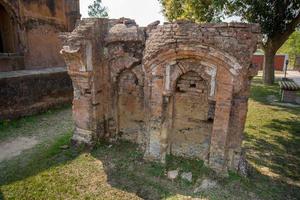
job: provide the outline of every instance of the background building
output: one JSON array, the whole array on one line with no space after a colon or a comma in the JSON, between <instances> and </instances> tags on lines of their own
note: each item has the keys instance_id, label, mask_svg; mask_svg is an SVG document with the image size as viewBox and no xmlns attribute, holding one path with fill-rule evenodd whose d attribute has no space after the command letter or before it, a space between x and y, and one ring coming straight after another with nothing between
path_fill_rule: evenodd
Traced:
<instances>
[{"instance_id":1,"label":"background building","mask_svg":"<svg viewBox=\"0 0 300 200\"><path fill-rule=\"evenodd\" d=\"M285 64L286 66L286 61L289 60L288 55L286 54L276 54L274 58L274 67L276 71L283 71ZM258 66L259 68L259 70L263 70L264 60L264 54L261 54L257 53L253 55L252 59L252 63Z\"/></svg>"},{"instance_id":2,"label":"background building","mask_svg":"<svg viewBox=\"0 0 300 200\"><path fill-rule=\"evenodd\" d=\"M62 46L59 36L61 32L71 32L75 27L76 22L80 17L79 0L0 0L0 120L34 114L65 103L70 103L72 99L73 89L71 81L66 69L66 65L60 53Z\"/></svg>"},{"instance_id":3,"label":"background building","mask_svg":"<svg viewBox=\"0 0 300 200\"><path fill-rule=\"evenodd\" d=\"M74 29L76 21L80 19L79 4L79 0L0 0L0 72L27 69L32 69L54 67L61 67L65 65L63 60L59 53L61 46L58 36L60 32L72 31Z\"/></svg>"}]
</instances>

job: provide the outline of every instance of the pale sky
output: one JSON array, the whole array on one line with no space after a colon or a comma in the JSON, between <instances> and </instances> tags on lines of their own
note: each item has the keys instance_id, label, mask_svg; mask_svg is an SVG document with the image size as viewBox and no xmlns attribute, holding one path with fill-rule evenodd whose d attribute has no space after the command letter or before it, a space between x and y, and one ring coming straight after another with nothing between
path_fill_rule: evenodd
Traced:
<instances>
[{"instance_id":1,"label":"pale sky","mask_svg":"<svg viewBox=\"0 0 300 200\"><path fill-rule=\"evenodd\" d=\"M161 21L162 24L165 20L163 15L161 12L161 6L158 1L159 0L102 0L102 4L106 7L108 8L108 13L110 18L119 18L124 17L133 19L141 26L145 26L157 20ZM94 1L92 0L80 0L80 5L81 13L82 17L88 17L88 5L89 5Z\"/></svg>"},{"instance_id":2,"label":"pale sky","mask_svg":"<svg viewBox=\"0 0 300 200\"><path fill-rule=\"evenodd\" d=\"M109 18L119 18L124 17L134 19L137 23L137 24L141 26L145 26L157 20L158 20L162 23L166 21L161 11L162 9L160 4L158 0L102 0L102 4L108 9ZM88 17L88 5L92 4L93 0L80 0L80 6L81 14L83 18ZM240 17L231 17L224 20L226 22L236 21L240 21Z\"/></svg>"}]
</instances>

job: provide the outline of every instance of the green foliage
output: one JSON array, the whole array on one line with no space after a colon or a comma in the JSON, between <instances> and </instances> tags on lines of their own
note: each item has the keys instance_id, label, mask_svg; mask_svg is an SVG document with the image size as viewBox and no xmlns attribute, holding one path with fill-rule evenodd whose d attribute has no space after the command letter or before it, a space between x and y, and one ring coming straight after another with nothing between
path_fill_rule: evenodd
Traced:
<instances>
[{"instance_id":1,"label":"green foliage","mask_svg":"<svg viewBox=\"0 0 300 200\"><path fill-rule=\"evenodd\" d=\"M295 31L284 44L279 50L278 52L280 53L287 54L289 55L289 59L290 63L289 66L294 66L295 64L295 60L297 55L300 55L300 31L298 30L299 31Z\"/></svg>"},{"instance_id":2,"label":"green foliage","mask_svg":"<svg viewBox=\"0 0 300 200\"><path fill-rule=\"evenodd\" d=\"M191 20L197 22L217 22L221 20L222 16L222 9L221 9L224 4L226 0L159 0L160 2L163 6L163 11L165 15L170 21L180 19L186 19Z\"/></svg>"},{"instance_id":3,"label":"green foliage","mask_svg":"<svg viewBox=\"0 0 300 200\"><path fill-rule=\"evenodd\" d=\"M245 21L253 23L258 23L261 25L263 33L270 37L277 33L284 33L288 25L299 16L300 8L300 0L294 0L285 1L279 0L237 0L159 0L163 7L163 11L165 15L169 20L182 19L187 19L199 22L204 22L219 21L226 16L239 16Z\"/></svg>"},{"instance_id":4,"label":"green foliage","mask_svg":"<svg viewBox=\"0 0 300 200\"><path fill-rule=\"evenodd\" d=\"M150 175L156 177L163 177L165 173L166 170L164 165L160 163L151 162L153 163L149 163L149 165L146 169L146 172Z\"/></svg>"},{"instance_id":5,"label":"green foliage","mask_svg":"<svg viewBox=\"0 0 300 200\"><path fill-rule=\"evenodd\" d=\"M102 0L94 0L93 4L88 6L88 14L90 17L103 18L108 17L107 8L102 5Z\"/></svg>"},{"instance_id":6,"label":"green foliage","mask_svg":"<svg viewBox=\"0 0 300 200\"><path fill-rule=\"evenodd\" d=\"M266 57L273 61L272 57L294 31L296 27L300 24L300 0L159 0L163 7L163 11L165 15L170 21L178 19L186 19L198 22L215 22L230 16L239 16L244 21L260 24L264 37L262 46L265 52ZM264 69L264 82L268 84L273 84L274 80L273 62L266 62Z\"/></svg>"},{"instance_id":7,"label":"green foliage","mask_svg":"<svg viewBox=\"0 0 300 200\"><path fill-rule=\"evenodd\" d=\"M243 20L253 23L258 23L261 25L262 31L265 34L269 37L271 37L277 34L284 33L287 29L289 24L290 24L299 16L300 8L300 0L291 0L287 1L279 0L229 0L226 4L226 10L227 14L241 16Z\"/></svg>"}]
</instances>

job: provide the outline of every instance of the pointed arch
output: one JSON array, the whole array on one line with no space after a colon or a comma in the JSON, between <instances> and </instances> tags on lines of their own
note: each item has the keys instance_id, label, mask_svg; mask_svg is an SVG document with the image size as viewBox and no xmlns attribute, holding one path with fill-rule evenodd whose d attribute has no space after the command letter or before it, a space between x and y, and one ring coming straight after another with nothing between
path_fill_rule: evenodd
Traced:
<instances>
[{"instance_id":1,"label":"pointed arch","mask_svg":"<svg viewBox=\"0 0 300 200\"><path fill-rule=\"evenodd\" d=\"M22 25L18 10L16 9L20 7L16 5L13 5L13 3L6 0L0 0L0 40L1 40L0 44L2 44L0 47L0 51L3 53L19 53L23 52L23 49L24 45L21 39L22 27Z\"/></svg>"}]
</instances>

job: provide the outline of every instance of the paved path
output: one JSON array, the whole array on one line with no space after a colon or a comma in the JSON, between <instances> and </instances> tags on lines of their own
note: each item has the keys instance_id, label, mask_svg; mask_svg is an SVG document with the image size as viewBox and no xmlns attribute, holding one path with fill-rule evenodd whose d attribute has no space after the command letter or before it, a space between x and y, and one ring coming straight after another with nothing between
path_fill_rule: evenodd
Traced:
<instances>
[{"instance_id":1,"label":"paved path","mask_svg":"<svg viewBox=\"0 0 300 200\"><path fill-rule=\"evenodd\" d=\"M300 87L300 72L298 71L287 71L287 78L293 79L295 83L296 82ZM281 71L276 71L275 73L275 77L278 79L283 77L284 75L285 74ZM262 76L263 72L261 71L259 71L258 74L258 76Z\"/></svg>"},{"instance_id":2,"label":"paved path","mask_svg":"<svg viewBox=\"0 0 300 200\"><path fill-rule=\"evenodd\" d=\"M29 149L30 149L35 146L38 142L35 137L19 137L17 138L16 138L6 141L0 143L0 162L4 160L9 159L16 156L20 155L22 151Z\"/></svg>"},{"instance_id":3,"label":"paved path","mask_svg":"<svg viewBox=\"0 0 300 200\"><path fill-rule=\"evenodd\" d=\"M39 76L43 74L48 74L52 73L65 72L67 71L67 68L65 67L55 67L53 68L36 69L28 70L22 70L6 72L0 72L0 79L7 78L19 77L24 76L36 75Z\"/></svg>"},{"instance_id":4,"label":"paved path","mask_svg":"<svg viewBox=\"0 0 300 200\"><path fill-rule=\"evenodd\" d=\"M296 82L300 87L300 72L298 71L288 71L287 76L289 78L294 80L294 82Z\"/></svg>"}]
</instances>

